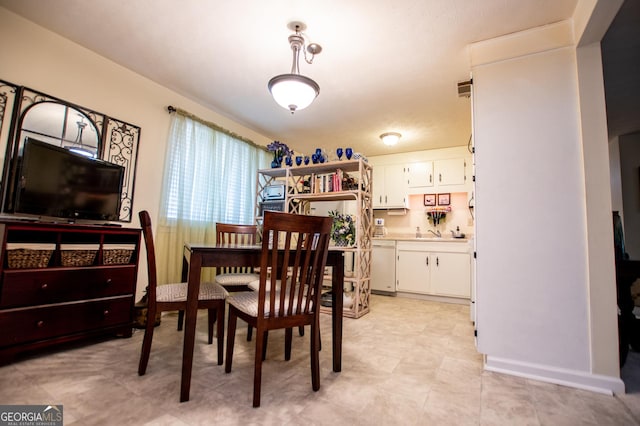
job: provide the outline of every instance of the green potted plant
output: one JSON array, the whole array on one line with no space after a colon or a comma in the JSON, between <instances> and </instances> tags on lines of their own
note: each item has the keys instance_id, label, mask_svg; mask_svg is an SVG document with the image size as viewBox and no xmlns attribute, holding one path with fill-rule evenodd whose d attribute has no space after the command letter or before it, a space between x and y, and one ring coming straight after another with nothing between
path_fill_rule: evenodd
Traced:
<instances>
[{"instance_id":1,"label":"green potted plant","mask_svg":"<svg viewBox=\"0 0 640 426\"><path fill-rule=\"evenodd\" d=\"M346 247L355 244L355 221L352 215L342 214L336 211L331 211L327 214L334 219L333 220L331 231L331 240L338 246Z\"/></svg>"}]
</instances>

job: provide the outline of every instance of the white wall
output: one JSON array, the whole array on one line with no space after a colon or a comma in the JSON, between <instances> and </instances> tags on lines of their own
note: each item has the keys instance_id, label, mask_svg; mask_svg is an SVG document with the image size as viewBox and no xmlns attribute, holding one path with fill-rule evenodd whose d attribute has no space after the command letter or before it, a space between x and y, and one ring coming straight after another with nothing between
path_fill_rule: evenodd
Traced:
<instances>
[{"instance_id":1,"label":"white wall","mask_svg":"<svg viewBox=\"0 0 640 426\"><path fill-rule=\"evenodd\" d=\"M604 84L600 43L594 42L578 46L576 50L579 89L584 180L587 236L588 280L587 286L591 367L591 373L619 377L619 356L618 345L614 245L612 221L611 194L607 138L607 129Z\"/></svg>"},{"instance_id":2,"label":"white wall","mask_svg":"<svg viewBox=\"0 0 640 426\"><path fill-rule=\"evenodd\" d=\"M604 367L594 370L592 351L594 345L591 322L589 276L590 267L585 179L578 83L578 62L570 24L561 23L472 45L471 53L474 88L473 100L476 180L477 320L479 350L486 355L486 368L584 388L618 392L624 389L617 370L616 347L605 348ZM615 285L602 290L608 296L615 295ZM608 321L615 320L615 312L612 308Z\"/></svg>"},{"instance_id":3,"label":"white wall","mask_svg":"<svg viewBox=\"0 0 640 426\"><path fill-rule=\"evenodd\" d=\"M0 79L31 88L82 106L87 107L141 127L141 133L133 209L134 221L126 226L138 227L137 211L144 209L149 210L155 224L158 214L166 141L170 120L166 107L171 105L185 109L202 118L216 123L259 144L265 145L269 142L267 138L213 111L151 81L0 7ZM138 296L146 285L146 262L142 261L139 268Z\"/></svg>"}]
</instances>

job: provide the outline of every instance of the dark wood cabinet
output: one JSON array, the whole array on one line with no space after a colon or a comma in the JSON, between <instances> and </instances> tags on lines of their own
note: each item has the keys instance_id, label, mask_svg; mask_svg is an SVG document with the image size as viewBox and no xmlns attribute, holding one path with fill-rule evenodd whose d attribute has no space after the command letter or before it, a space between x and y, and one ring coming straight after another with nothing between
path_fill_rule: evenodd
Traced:
<instances>
[{"instance_id":1,"label":"dark wood cabinet","mask_svg":"<svg viewBox=\"0 0 640 426\"><path fill-rule=\"evenodd\" d=\"M18 354L67 342L102 335L131 336L132 330L140 240L140 229L106 226L0 221L0 268L0 365L9 362Z\"/></svg>"}]
</instances>

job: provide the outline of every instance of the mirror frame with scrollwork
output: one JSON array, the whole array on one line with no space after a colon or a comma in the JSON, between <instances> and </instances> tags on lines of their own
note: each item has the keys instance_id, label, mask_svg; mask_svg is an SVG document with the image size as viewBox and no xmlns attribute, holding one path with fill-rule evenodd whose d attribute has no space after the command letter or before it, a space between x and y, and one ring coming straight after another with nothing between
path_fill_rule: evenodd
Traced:
<instances>
[{"instance_id":1,"label":"mirror frame with scrollwork","mask_svg":"<svg viewBox=\"0 0 640 426\"><path fill-rule=\"evenodd\" d=\"M2 196L0 204L1 213L10 211L10 205L13 197L12 190L15 186L12 182L16 175L17 161L11 160L18 157L23 142L21 136L23 132L22 124L25 116L32 108L46 102L59 104L78 112L80 116L87 118L87 124L93 125L98 136L97 158L123 166L125 170L121 198L121 207L118 222L131 222L139 139L141 131L140 127L114 118L109 116L26 87L0 80L0 155L4 154L2 177L0 192Z\"/></svg>"}]
</instances>

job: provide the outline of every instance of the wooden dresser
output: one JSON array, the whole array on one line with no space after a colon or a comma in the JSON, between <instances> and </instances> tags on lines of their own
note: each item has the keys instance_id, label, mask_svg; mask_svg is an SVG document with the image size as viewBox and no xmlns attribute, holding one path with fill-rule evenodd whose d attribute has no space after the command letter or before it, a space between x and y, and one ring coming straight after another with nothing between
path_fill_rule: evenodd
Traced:
<instances>
[{"instance_id":1,"label":"wooden dresser","mask_svg":"<svg viewBox=\"0 0 640 426\"><path fill-rule=\"evenodd\" d=\"M0 365L9 362L18 354L63 343L100 335L131 337L140 242L140 229L122 227L11 221L0 221Z\"/></svg>"}]
</instances>

